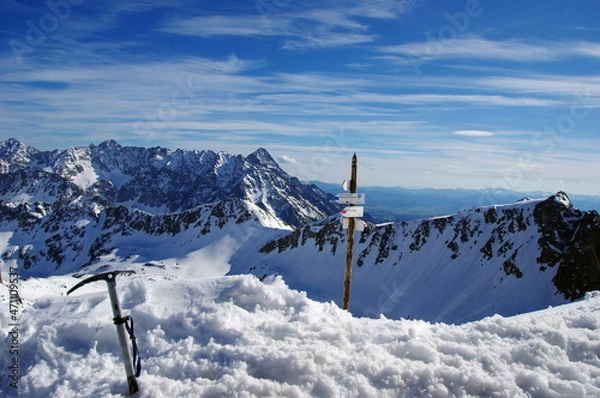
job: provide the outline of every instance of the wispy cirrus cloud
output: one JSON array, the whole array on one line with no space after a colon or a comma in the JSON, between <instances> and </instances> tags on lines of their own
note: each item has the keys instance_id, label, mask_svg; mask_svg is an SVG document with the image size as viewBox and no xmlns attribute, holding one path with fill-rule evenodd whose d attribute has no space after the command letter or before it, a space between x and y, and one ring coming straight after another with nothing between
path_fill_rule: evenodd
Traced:
<instances>
[{"instance_id":1,"label":"wispy cirrus cloud","mask_svg":"<svg viewBox=\"0 0 600 398\"><path fill-rule=\"evenodd\" d=\"M356 33L333 32L329 31L319 31L314 34L309 33L301 36L297 39L289 40L286 41L282 48L286 50L300 50L322 48L340 47L360 44L372 42L376 36Z\"/></svg>"},{"instance_id":2,"label":"wispy cirrus cloud","mask_svg":"<svg viewBox=\"0 0 600 398\"><path fill-rule=\"evenodd\" d=\"M263 18L258 15L245 15L243 16L204 16L185 18L173 18L166 22L159 30L163 32L182 35L206 37L217 36L284 36L288 35L291 28L291 20L285 17L272 18L267 24Z\"/></svg>"},{"instance_id":3,"label":"wispy cirrus cloud","mask_svg":"<svg viewBox=\"0 0 600 398\"><path fill-rule=\"evenodd\" d=\"M401 15L410 13L415 7L419 6L420 0L373 0L368 2L361 1L344 3L345 6L349 6L348 12L354 15L370 18L383 19L393 19Z\"/></svg>"},{"instance_id":4,"label":"wispy cirrus cloud","mask_svg":"<svg viewBox=\"0 0 600 398\"><path fill-rule=\"evenodd\" d=\"M175 19L168 22L160 30L167 33L202 37L223 36L256 37L278 37L282 42L281 48L288 50L303 50L313 48L339 47L370 42L374 40L374 35L362 33L367 28L336 13L329 13L323 14L319 13L292 16L282 15L272 17L266 22L262 17L253 15L239 16L219 16L197 17L186 19Z\"/></svg>"},{"instance_id":5,"label":"wispy cirrus cloud","mask_svg":"<svg viewBox=\"0 0 600 398\"><path fill-rule=\"evenodd\" d=\"M546 42L528 43L517 39L500 41L473 36L469 37L441 40L431 40L381 47L378 51L382 53L403 58L409 58L427 61L439 59L458 59L463 58L487 60L500 60L518 62L548 62L574 56L600 58L600 44L592 42L578 41Z\"/></svg>"},{"instance_id":6,"label":"wispy cirrus cloud","mask_svg":"<svg viewBox=\"0 0 600 398\"><path fill-rule=\"evenodd\" d=\"M555 106L560 102L551 100L538 98L515 96L489 95L479 94L412 94L384 95L368 93L370 94L357 94L354 98L355 101L386 103L391 104L397 103L407 105L437 104L456 105L461 105L468 104L474 106L515 106L542 107Z\"/></svg>"},{"instance_id":7,"label":"wispy cirrus cloud","mask_svg":"<svg viewBox=\"0 0 600 398\"><path fill-rule=\"evenodd\" d=\"M521 93L533 94L556 97L562 97L564 102L570 102L581 101L591 106L595 107L600 106L600 74L588 76L537 74L531 74L523 76L489 76L485 78L475 78L473 83L477 84L481 87L487 87L491 89Z\"/></svg>"},{"instance_id":8,"label":"wispy cirrus cloud","mask_svg":"<svg viewBox=\"0 0 600 398\"><path fill-rule=\"evenodd\" d=\"M282 5L277 12L267 14L221 15L212 16L174 17L167 21L159 30L167 33L202 37L223 36L256 37L279 37L283 43L281 47L286 50L303 50L317 48L341 47L372 42L377 36L369 31L369 25L357 21L358 16L362 19L387 19L396 18L399 14L408 13L414 5L414 0L379 0L368 3L357 1L325 3L318 7L307 8L301 4L291 4Z\"/></svg>"}]
</instances>

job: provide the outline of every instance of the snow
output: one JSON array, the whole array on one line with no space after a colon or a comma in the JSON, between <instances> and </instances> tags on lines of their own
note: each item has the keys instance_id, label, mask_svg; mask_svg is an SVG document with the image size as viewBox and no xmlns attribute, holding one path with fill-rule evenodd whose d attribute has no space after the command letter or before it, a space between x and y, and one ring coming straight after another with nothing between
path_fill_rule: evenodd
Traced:
<instances>
[{"instance_id":1,"label":"snow","mask_svg":"<svg viewBox=\"0 0 600 398\"><path fill-rule=\"evenodd\" d=\"M75 184L83 189L87 189L88 188L98 181L98 176L95 171L91 164L82 163L84 166L83 170L72 179Z\"/></svg>"},{"instance_id":2,"label":"snow","mask_svg":"<svg viewBox=\"0 0 600 398\"><path fill-rule=\"evenodd\" d=\"M29 194L25 193L21 193L9 198L8 202L9 201L15 204L20 204L27 203L33 201L33 196Z\"/></svg>"},{"instance_id":3,"label":"snow","mask_svg":"<svg viewBox=\"0 0 600 398\"><path fill-rule=\"evenodd\" d=\"M8 248L10 239L13 236L13 232L2 231L4 232L0 232L0 252L3 252Z\"/></svg>"},{"instance_id":4,"label":"snow","mask_svg":"<svg viewBox=\"0 0 600 398\"><path fill-rule=\"evenodd\" d=\"M90 220L88 219L79 219L81 220L77 220L74 225L78 228L83 228L87 225L90 224Z\"/></svg>"},{"instance_id":5,"label":"snow","mask_svg":"<svg viewBox=\"0 0 600 398\"><path fill-rule=\"evenodd\" d=\"M98 181L98 175L94 169L91 158L91 151L89 147L71 147L60 154L55 163L54 167L56 172L58 170L61 175L69 179L75 184L84 190L88 188Z\"/></svg>"},{"instance_id":6,"label":"snow","mask_svg":"<svg viewBox=\"0 0 600 398\"><path fill-rule=\"evenodd\" d=\"M273 212L266 211L255 204L251 201L243 201L246 208L256 216L260 224L264 227L272 229L283 230L290 230L293 228L280 219L272 216Z\"/></svg>"},{"instance_id":7,"label":"snow","mask_svg":"<svg viewBox=\"0 0 600 398\"><path fill-rule=\"evenodd\" d=\"M554 194L554 199L557 203L562 204L566 207L572 207L572 204L567 194L563 192L558 192L555 196Z\"/></svg>"},{"instance_id":8,"label":"snow","mask_svg":"<svg viewBox=\"0 0 600 398\"><path fill-rule=\"evenodd\" d=\"M220 239L198 250L191 252L181 259L178 260L179 267L187 273L188 277L198 277L221 276L227 273L230 268L228 261L238 245L232 236L226 235Z\"/></svg>"},{"instance_id":9,"label":"snow","mask_svg":"<svg viewBox=\"0 0 600 398\"><path fill-rule=\"evenodd\" d=\"M600 396L600 295L591 293L584 301L510 318L495 316L457 326L423 321L358 318L332 304L312 301L304 293L289 289L281 278L268 278L262 282L250 275L203 278L175 278L160 274L119 276L117 285L124 313L134 316L137 338L143 360L138 397L243 397L269 396L286 397L474 397L577 397ZM105 284L97 281L67 297L64 292L80 280L63 276L21 281L23 295L28 303L20 317L19 342L19 395L25 397L123 397L127 387ZM0 382L0 397L16 393L4 376ZM6 369L11 356L1 353L0 368ZM1 331L5 336L9 329L3 321ZM0 305L7 306L6 295L0 294L3 300ZM0 284L0 293L7 289Z\"/></svg>"}]
</instances>

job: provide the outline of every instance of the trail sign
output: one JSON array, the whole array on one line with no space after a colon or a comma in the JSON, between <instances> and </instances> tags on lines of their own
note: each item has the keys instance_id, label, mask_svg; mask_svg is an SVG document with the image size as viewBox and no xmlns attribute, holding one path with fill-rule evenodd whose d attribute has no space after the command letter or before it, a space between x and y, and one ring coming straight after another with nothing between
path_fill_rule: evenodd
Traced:
<instances>
[{"instance_id":1,"label":"trail sign","mask_svg":"<svg viewBox=\"0 0 600 398\"><path fill-rule=\"evenodd\" d=\"M335 198L336 202L342 204L364 204L365 202L365 194L363 193L340 193L335 196Z\"/></svg>"},{"instance_id":2,"label":"trail sign","mask_svg":"<svg viewBox=\"0 0 600 398\"><path fill-rule=\"evenodd\" d=\"M355 218L357 219L354 219L355 223L355 227L354 230L356 231L363 232L366 227L366 223L359 218ZM349 227L349 222L350 218L343 217L342 220L342 225L343 229L348 229Z\"/></svg>"},{"instance_id":3,"label":"trail sign","mask_svg":"<svg viewBox=\"0 0 600 398\"><path fill-rule=\"evenodd\" d=\"M364 207L362 206L346 206L341 212L342 216L345 217L351 218L356 217L363 217L364 215Z\"/></svg>"}]
</instances>

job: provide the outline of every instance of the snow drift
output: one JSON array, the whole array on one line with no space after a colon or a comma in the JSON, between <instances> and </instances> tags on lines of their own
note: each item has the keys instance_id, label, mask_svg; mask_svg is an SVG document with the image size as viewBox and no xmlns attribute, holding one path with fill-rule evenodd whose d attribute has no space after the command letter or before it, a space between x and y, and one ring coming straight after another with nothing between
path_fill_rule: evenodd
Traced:
<instances>
[{"instance_id":1,"label":"snow drift","mask_svg":"<svg viewBox=\"0 0 600 398\"><path fill-rule=\"evenodd\" d=\"M357 318L333 304L311 301L305 294L289 289L280 278L270 278L262 282L251 275L190 280L165 280L160 276L136 276L120 278L118 286L124 311L134 316L143 363L138 397L255 397L259 396L300 397L475 397L579 397L600 395L600 296L590 294L584 301L512 318L496 316L458 326L421 321ZM40 296L22 312L20 342L21 377L18 393L23 397L122 397L127 388L106 292L104 286L67 297L61 295L78 280L64 276L24 282L51 285L54 296ZM0 383L0 395L9 396L16 392L3 377ZM0 355L0 368L7 369L9 355ZM3 318L3 335L7 332Z\"/></svg>"}]
</instances>

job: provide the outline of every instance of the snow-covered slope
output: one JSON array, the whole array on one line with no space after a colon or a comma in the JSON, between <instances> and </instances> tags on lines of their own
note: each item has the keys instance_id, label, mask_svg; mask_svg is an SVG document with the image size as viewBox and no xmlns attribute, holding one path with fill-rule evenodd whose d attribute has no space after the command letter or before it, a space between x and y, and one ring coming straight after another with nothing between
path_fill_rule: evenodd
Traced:
<instances>
[{"instance_id":1,"label":"snow-covered slope","mask_svg":"<svg viewBox=\"0 0 600 398\"><path fill-rule=\"evenodd\" d=\"M459 323L495 314L512 315L566 302L583 296L586 291L600 289L600 266L596 253L600 253L600 216L595 212L582 212L573 207L565 193L561 192L547 199L525 200L507 205L477 208L444 217L371 226L356 236L350 308L353 314L378 317L380 313L392 318L412 318ZM342 229L340 217L332 217L281 235L260 247L246 246L233 255L231 273L252 273L259 277L274 274L281 275L291 287L308 292L309 297L322 301L341 300L346 250L346 231ZM250 266L246 261L255 252L260 253Z\"/></svg>"},{"instance_id":2,"label":"snow-covered slope","mask_svg":"<svg viewBox=\"0 0 600 398\"><path fill-rule=\"evenodd\" d=\"M86 204L74 203L57 207L42 204L4 205L0 210L3 215L0 233L4 238L0 243L0 251L2 260L19 268L21 278L46 276L71 273L94 273L118 264L134 262L141 265L168 267L170 272L195 273L189 267L202 268L205 275L223 275L229 271L228 261L231 256L246 240L277 229L290 229L291 227L258 206L246 200L230 199L176 213L153 214L122 206L101 208L97 203ZM188 267L190 260L194 263Z\"/></svg>"},{"instance_id":3,"label":"snow-covered slope","mask_svg":"<svg viewBox=\"0 0 600 398\"><path fill-rule=\"evenodd\" d=\"M355 318L332 303L318 303L287 287L280 278L261 281L251 276L223 277L186 280L162 280L161 275L135 275L130 277L120 276L117 285L125 313L133 316L143 365L137 397L333 397L594 397L600 394L600 297L592 294L584 301L512 318L497 316L457 326L422 321ZM77 281L53 276L42 281L54 285L53 296L41 297L21 314L19 330L19 397L121 397L127 395L127 386L106 289L102 281L94 292L81 292L65 298L64 292ZM16 395L8 377L0 376L0 396ZM13 357L2 351L0 355L0 368L7 369ZM7 350L8 344L1 344L0 350ZM3 318L2 335L7 332Z\"/></svg>"}]
</instances>

